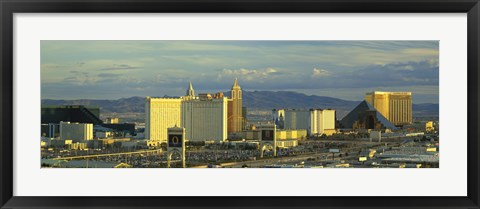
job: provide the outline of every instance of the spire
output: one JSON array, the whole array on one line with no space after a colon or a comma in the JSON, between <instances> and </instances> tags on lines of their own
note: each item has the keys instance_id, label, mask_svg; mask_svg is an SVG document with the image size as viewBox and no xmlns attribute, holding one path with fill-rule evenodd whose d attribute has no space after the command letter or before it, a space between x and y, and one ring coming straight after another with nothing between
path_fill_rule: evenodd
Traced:
<instances>
[{"instance_id":1,"label":"spire","mask_svg":"<svg viewBox=\"0 0 480 209\"><path fill-rule=\"evenodd\" d=\"M238 79L236 77L234 81L234 86L238 86Z\"/></svg>"},{"instance_id":2,"label":"spire","mask_svg":"<svg viewBox=\"0 0 480 209\"><path fill-rule=\"evenodd\" d=\"M190 80L189 86L186 92L186 96L195 96L194 90L192 84L192 83Z\"/></svg>"},{"instance_id":3,"label":"spire","mask_svg":"<svg viewBox=\"0 0 480 209\"><path fill-rule=\"evenodd\" d=\"M236 88L240 89L240 86L238 84L238 80L239 79L235 78L234 83L232 87L232 89Z\"/></svg>"}]
</instances>

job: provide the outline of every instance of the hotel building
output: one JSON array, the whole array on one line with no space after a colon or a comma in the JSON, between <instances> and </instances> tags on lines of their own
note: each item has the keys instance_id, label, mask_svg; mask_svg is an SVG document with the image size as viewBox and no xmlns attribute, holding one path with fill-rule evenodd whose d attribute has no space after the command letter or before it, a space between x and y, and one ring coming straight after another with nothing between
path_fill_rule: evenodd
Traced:
<instances>
[{"instance_id":1,"label":"hotel building","mask_svg":"<svg viewBox=\"0 0 480 209\"><path fill-rule=\"evenodd\" d=\"M305 130L309 129L310 115L310 111L308 110L288 109L285 109L287 110L284 110L285 115L284 116L284 128L287 129L305 129Z\"/></svg>"},{"instance_id":2,"label":"hotel building","mask_svg":"<svg viewBox=\"0 0 480 209\"><path fill-rule=\"evenodd\" d=\"M308 110L304 109L287 109L283 110L276 110L276 112L284 112L284 129L291 130L307 130L308 135L321 135L325 134L327 135L331 135L336 132L335 126L336 122L336 111L329 109L312 109Z\"/></svg>"},{"instance_id":3,"label":"hotel building","mask_svg":"<svg viewBox=\"0 0 480 209\"><path fill-rule=\"evenodd\" d=\"M180 126L181 124L181 110L183 98L158 98L146 97L145 110L146 117L145 130L145 137L152 141L167 141L167 128L174 127L175 125Z\"/></svg>"},{"instance_id":4,"label":"hotel building","mask_svg":"<svg viewBox=\"0 0 480 209\"><path fill-rule=\"evenodd\" d=\"M222 141L226 140L228 136L228 132L239 132L243 130L242 101L242 92L236 78L231 91L231 98L227 98L220 92L215 94L203 93L196 96L192 84L190 83L185 96L177 98L155 98L147 97L145 110L146 116L145 137L151 141L167 141L167 128L177 126L184 127L186 132L186 140L195 141L213 140L218 141Z\"/></svg>"},{"instance_id":5,"label":"hotel building","mask_svg":"<svg viewBox=\"0 0 480 209\"><path fill-rule=\"evenodd\" d=\"M336 122L336 112L335 110L327 109L313 109L311 110L310 111L310 135L318 135L320 136L324 134L329 136L336 132L335 126Z\"/></svg>"},{"instance_id":6,"label":"hotel building","mask_svg":"<svg viewBox=\"0 0 480 209\"><path fill-rule=\"evenodd\" d=\"M202 95L197 99L192 99L183 101L182 106L182 127L184 127L186 132L186 139L192 141L200 141L209 140L222 141L227 139L227 98L222 97L218 98L208 97L208 95Z\"/></svg>"},{"instance_id":7,"label":"hotel building","mask_svg":"<svg viewBox=\"0 0 480 209\"><path fill-rule=\"evenodd\" d=\"M241 88L238 84L238 80L236 78L231 89L231 97L228 101L228 133L237 133L242 131L244 126L243 118L242 103L242 92Z\"/></svg>"},{"instance_id":8,"label":"hotel building","mask_svg":"<svg viewBox=\"0 0 480 209\"><path fill-rule=\"evenodd\" d=\"M370 104L379 112L392 123L396 126L401 126L405 125L412 124L412 92L384 92L374 91L366 94L365 99Z\"/></svg>"}]
</instances>

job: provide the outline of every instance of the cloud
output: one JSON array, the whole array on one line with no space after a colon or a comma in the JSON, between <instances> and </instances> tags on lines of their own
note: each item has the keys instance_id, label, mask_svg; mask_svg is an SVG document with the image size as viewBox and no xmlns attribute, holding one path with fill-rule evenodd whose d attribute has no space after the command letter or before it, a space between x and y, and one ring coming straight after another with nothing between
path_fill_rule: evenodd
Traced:
<instances>
[{"instance_id":1,"label":"cloud","mask_svg":"<svg viewBox=\"0 0 480 209\"><path fill-rule=\"evenodd\" d=\"M302 89L311 90L340 88L344 89L369 88L396 86L400 88L413 86L438 85L439 76L438 67L439 58L438 41L41 41L41 74L42 84L62 86L63 88L52 90L58 93L63 89L62 95L71 96L67 89L74 91L84 90L95 95L115 91L133 95L138 94L140 89L160 95L177 95L176 92L184 93L189 81L193 82L196 90L228 90L231 86L234 78L238 77L241 87L247 90L269 90ZM102 88L102 91L94 91L94 88Z\"/></svg>"},{"instance_id":2,"label":"cloud","mask_svg":"<svg viewBox=\"0 0 480 209\"><path fill-rule=\"evenodd\" d=\"M76 82L77 80L77 78L75 77L68 77L64 78L64 81L69 82Z\"/></svg>"},{"instance_id":3,"label":"cloud","mask_svg":"<svg viewBox=\"0 0 480 209\"><path fill-rule=\"evenodd\" d=\"M122 70L136 69L140 69L140 67L132 66L124 64L116 65L115 63L112 67L100 68L99 70L103 71L107 71Z\"/></svg>"},{"instance_id":4,"label":"cloud","mask_svg":"<svg viewBox=\"0 0 480 209\"><path fill-rule=\"evenodd\" d=\"M89 73L85 72L71 71L71 74L74 74L74 76L65 77L63 80L63 82L67 84L79 86L88 85L95 85L99 78L90 76Z\"/></svg>"},{"instance_id":5,"label":"cloud","mask_svg":"<svg viewBox=\"0 0 480 209\"><path fill-rule=\"evenodd\" d=\"M315 67L312 71L312 76L315 77L325 77L330 76L331 73L328 71L324 69L316 68Z\"/></svg>"},{"instance_id":6,"label":"cloud","mask_svg":"<svg viewBox=\"0 0 480 209\"><path fill-rule=\"evenodd\" d=\"M268 78L272 76L281 75L285 73L277 69L270 67L267 68L263 69L247 69L243 68L234 70L230 69L223 69L222 71L222 75L224 76L220 76L220 78L227 77L235 77L241 79L247 80L264 79Z\"/></svg>"},{"instance_id":7,"label":"cloud","mask_svg":"<svg viewBox=\"0 0 480 209\"><path fill-rule=\"evenodd\" d=\"M81 67L85 65L85 62L78 62L75 64L79 67Z\"/></svg>"},{"instance_id":8,"label":"cloud","mask_svg":"<svg viewBox=\"0 0 480 209\"><path fill-rule=\"evenodd\" d=\"M345 85L345 86L356 87L393 86L403 86L426 85L439 85L439 73L438 60L425 60L418 62L412 62L390 63L382 65L371 65L345 75L345 79L341 79L352 85Z\"/></svg>"},{"instance_id":9,"label":"cloud","mask_svg":"<svg viewBox=\"0 0 480 209\"><path fill-rule=\"evenodd\" d=\"M101 73L97 75L98 77L107 78L116 78L121 76L120 74L108 73Z\"/></svg>"}]
</instances>

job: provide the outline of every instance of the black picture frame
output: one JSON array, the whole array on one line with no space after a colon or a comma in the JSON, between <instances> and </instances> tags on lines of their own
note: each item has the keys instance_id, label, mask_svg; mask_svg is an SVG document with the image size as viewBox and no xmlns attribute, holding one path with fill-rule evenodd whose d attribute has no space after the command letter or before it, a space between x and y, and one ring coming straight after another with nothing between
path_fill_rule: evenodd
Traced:
<instances>
[{"instance_id":1,"label":"black picture frame","mask_svg":"<svg viewBox=\"0 0 480 209\"><path fill-rule=\"evenodd\" d=\"M0 60L1 66L0 83L0 110L1 123L0 132L0 202L1 208L215 208L275 208L279 207L286 208L479 208L479 128L478 124L479 78L479 35L480 5L478 0L320 0L149 0L68 0L0 0L1 14L1 53ZM14 108L13 99L13 17L14 13L86 13L197 13L201 12L224 13L278 13L282 12L295 13L454 13L468 13L468 122L468 191L468 195L464 197L301 197L29 197L13 196L13 128L13 112Z\"/></svg>"}]
</instances>

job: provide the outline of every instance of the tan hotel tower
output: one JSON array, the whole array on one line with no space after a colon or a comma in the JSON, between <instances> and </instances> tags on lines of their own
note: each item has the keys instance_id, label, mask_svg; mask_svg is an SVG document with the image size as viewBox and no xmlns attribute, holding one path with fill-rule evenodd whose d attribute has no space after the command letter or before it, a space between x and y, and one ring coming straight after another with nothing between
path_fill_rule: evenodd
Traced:
<instances>
[{"instance_id":1,"label":"tan hotel tower","mask_svg":"<svg viewBox=\"0 0 480 209\"><path fill-rule=\"evenodd\" d=\"M228 133L242 132L243 127L242 104L242 92L241 88L238 84L238 80L236 78L231 89L231 97L228 101Z\"/></svg>"},{"instance_id":2,"label":"tan hotel tower","mask_svg":"<svg viewBox=\"0 0 480 209\"><path fill-rule=\"evenodd\" d=\"M396 126L401 126L405 125L412 124L412 92L386 92L374 91L366 94L365 99L370 104L386 118Z\"/></svg>"}]
</instances>

